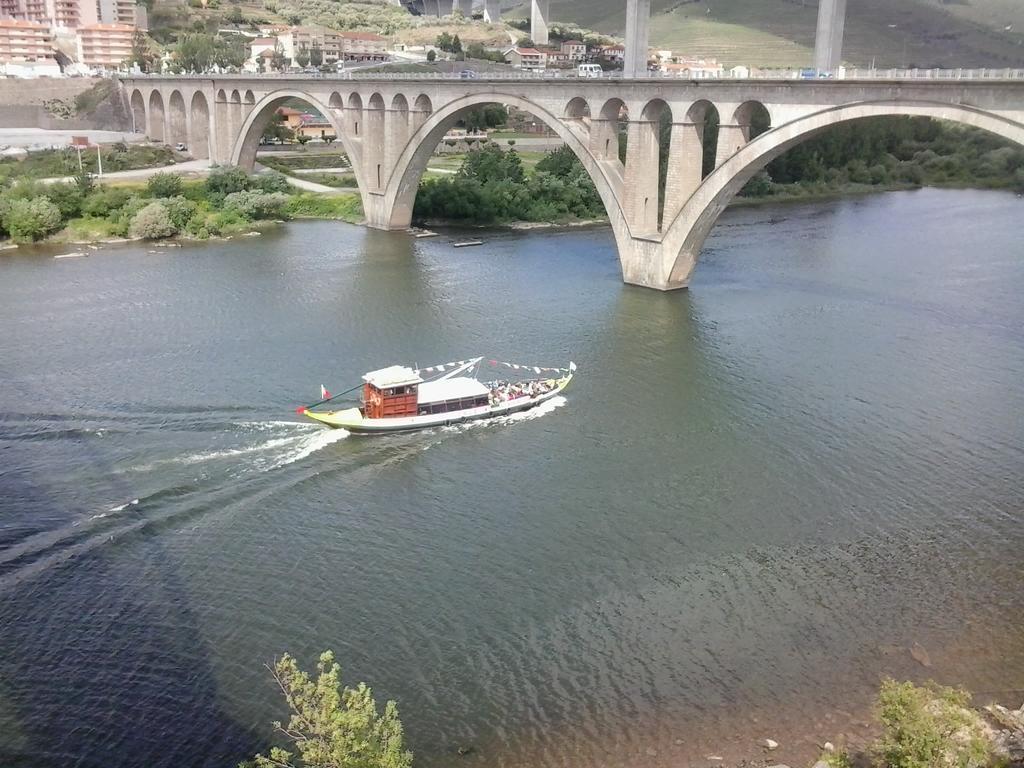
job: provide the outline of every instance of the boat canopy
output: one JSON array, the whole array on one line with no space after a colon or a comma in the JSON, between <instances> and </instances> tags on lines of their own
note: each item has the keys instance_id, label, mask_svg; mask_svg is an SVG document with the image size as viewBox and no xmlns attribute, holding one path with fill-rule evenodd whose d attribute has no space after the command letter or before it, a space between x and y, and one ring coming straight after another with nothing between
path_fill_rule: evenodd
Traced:
<instances>
[{"instance_id":1,"label":"boat canopy","mask_svg":"<svg viewBox=\"0 0 1024 768\"><path fill-rule=\"evenodd\" d=\"M464 377L454 377L454 378L431 381L421 383L418 390L418 402L421 404L487 396L490 392L489 388L475 379Z\"/></svg>"},{"instance_id":2,"label":"boat canopy","mask_svg":"<svg viewBox=\"0 0 1024 768\"><path fill-rule=\"evenodd\" d=\"M389 388L420 384L423 380L417 373L410 368L405 366L397 365L367 373L363 377L364 381L379 389Z\"/></svg>"}]
</instances>

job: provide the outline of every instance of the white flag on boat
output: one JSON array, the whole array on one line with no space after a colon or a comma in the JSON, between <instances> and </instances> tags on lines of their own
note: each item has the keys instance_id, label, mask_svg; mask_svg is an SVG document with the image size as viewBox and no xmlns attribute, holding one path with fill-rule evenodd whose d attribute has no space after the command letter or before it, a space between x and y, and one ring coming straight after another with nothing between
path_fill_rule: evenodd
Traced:
<instances>
[{"instance_id":1,"label":"white flag on boat","mask_svg":"<svg viewBox=\"0 0 1024 768\"><path fill-rule=\"evenodd\" d=\"M330 392L326 389L324 385L321 385L321 399L325 400L331 398Z\"/></svg>"}]
</instances>

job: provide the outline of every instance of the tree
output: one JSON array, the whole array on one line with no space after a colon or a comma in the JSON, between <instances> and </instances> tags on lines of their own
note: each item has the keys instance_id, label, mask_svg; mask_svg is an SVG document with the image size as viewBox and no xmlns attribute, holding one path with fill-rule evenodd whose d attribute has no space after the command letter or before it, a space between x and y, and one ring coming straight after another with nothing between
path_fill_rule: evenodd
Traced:
<instances>
[{"instance_id":1,"label":"tree","mask_svg":"<svg viewBox=\"0 0 1024 768\"><path fill-rule=\"evenodd\" d=\"M944 687L931 683L926 687L918 687L909 682L901 683L888 679L883 681L878 698L877 708L884 730L882 737L875 745L875 750L886 768L937 768L941 767L980 768L989 764L991 745L985 734L985 727L979 716L969 709L971 695L963 690Z\"/></svg>"},{"instance_id":2,"label":"tree","mask_svg":"<svg viewBox=\"0 0 1024 768\"><path fill-rule=\"evenodd\" d=\"M438 35L435 42L436 47L442 51L447 52L451 52L452 50L453 41L451 36L447 31Z\"/></svg>"},{"instance_id":3,"label":"tree","mask_svg":"<svg viewBox=\"0 0 1024 768\"><path fill-rule=\"evenodd\" d=\"M161 202L153 201L137 212L131 220L129 228L129 235L134 238L151 239L161 239L175 234L176 230L167 209Z\"/></svg>"},{"instance_id":4,"label":"tree","mask_svg":"<svg viewBox=\"0 0 1024 768\"><path fill-rule=\"evenodd\" d=\"M170 198L182 194L183 184L181 177L175 174L164 172L159 172L150 177L147 182L147 188L150 195L156 198Z\"/></svg>"},{"instance_id":5,"label":"tree","mask_svg":"<svg viewBox=\"0 0 1024 768\"><path fill-rule=\"evenodd\" d=\"M268 143L283 143L294 138L294 131L287 125L285 116L279 112L275 111L271 116L261 136L261 141Z\"/></svg>"},{"instance_id":6,"label":"tree","mask_svg":"<svg viewBox=\"0 0 1024 768\"><path fill-rule=\"evenodd\" d=\"M451 52L457 54L461 53L463 49L461 41L459 35L456 33L451 42Z\"/></svg>"},{"instance_id":7,"label":"tree","mask_svg":"<svg viewBox=\"0 0 1024 768\"><path fill-rule=\"evenodd\" d=\"M310 54L306 47L304 46L299 48L294 57L296 65L303 68L309 66L310 62Z\"/></svg>"},{"instance_id":8,"label":"tree","mask_svg":"<svg viewBox=\"0 0 1024 768\"><path fill-rule=\"evenodd\" d=\"M290 26L299 26L302 21L302 16L296 13L293 13L288 15L288 22Z\"/></svg>"},{"instance_id":9,"label":"tree","mask_svg":"<svg viewBox=\"0 0 1024 768\"><path fill-rule=\"evenodd\" d=\"M435 62L437 57L436 51L434 49L430 49L427 53L426 57L428 62L431 63Z\"/></svg>"},{"instance_id":10,"label":"tree","mask_svg":"<svg viewBox=\"0 0 1024 768\"><path fill-rule=\"evenodd\" d=\"M259 755L254 758L255 768L319 768L327 766L350 766L354 768L411 768L413 755L404 748L404 733L395 701L388 701L380 714L371 690L362 682L356 688L342 687L340 666L336 663L332 652L326 651L319 658L315 680L299 668L295 660L286 653L270 670L291 711L288 723L274 722L274 729L295 745L298 755L278 747L272 748L268 756Z\"/></svg>"},{"instance_id":11,"label":"tree","mask_svg":"<svg viewBox=\"0 0 1024 768\"><path fill-rule=\"evenodd\" d=\"M228 13L226 19L228 22L236 26L241 25L244 21L244 17L239 6L234 5Z\"/></svg>"},{"instance_id":12,"label":"tree","mask_svg":"<svg viewBox=\"0 0 1024 768\"><path fill-rule=\"evenodd\" d=\"M209 171L205 184L208 193L212 195L225 195L246 190L251 186L249 176L243 168L218 166Z\"/></svg>"},{"instance_id":13,"label":"tree","mask_svg":"<svg viewBox=\"0 0 1024 768\"><path fill-rule=\"evenodd\" d=\"M7 206L3 216L4 227L16 242L31 242L42 238L58 229L62 222L60 209L46 197L37 197L33 199L22 198L11 200Z\"/></svg>"},{"instance_id":14,"label":"tree","mask_svg":"<svg viewBox=\"0 0 1024 768\"><path fill-rule=\"evenodd\" d=\"M309 58L310 66L319 67L323 64L323 51L319 44L314 44L310 51Z\"/></svg>"},{"instance_id":15,"label":"tree","mask_svg":"<svg viewBox=\"0 0 1024 768\"><path fill-rule=\"evenodd\" d=\"M133 35L132 48L132 52L129 61L130 65L137 65L142 72L149 72L153 58L150 52L145 33L138 28Z\"/></svg>"},{"instance_id":16,"label":"tree","mask_svg":"<svg viewBox=\"0 0 1024 768\"><path fill-rule=\"evenodd\" d=\"M276 70L281 70L286 65L287 60L284 54L282 45L278 42L275 46L271 61L272 68Z\"/></svg>"}]
</instances>

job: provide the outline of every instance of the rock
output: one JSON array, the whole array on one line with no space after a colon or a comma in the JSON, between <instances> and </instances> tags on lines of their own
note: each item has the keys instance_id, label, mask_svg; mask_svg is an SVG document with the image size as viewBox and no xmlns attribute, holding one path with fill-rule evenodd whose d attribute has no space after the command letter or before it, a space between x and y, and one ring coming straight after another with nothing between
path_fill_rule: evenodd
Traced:
<instances>
[{"instance_id":1,"label":"rock","mask_svg":"<svg viewBox=\"0 0 1024 768\"><path fill-rule=\"evenodd\" d=\"M645 751L645 754L650 757L658 757L658 750L652 747L648 747Z\"/></svg>"},{"instance_id":2,"label":"rock","mask_svg":"<svg viewBox=\"0 0 1024 768\"><path fill-rule=\"evenodd\" d=\"M819 761L814 764L813 768L830 768L830 766L824 761Z\"/></svg>"},{"instance_id":3,"label":"rock","mask_svg":"<svg viewBox=\"0 0 1024 768\"><path fill-rule=\"evenodd\" d=\"M784 764L775 764L767 766L767 768L790 768L790 767Z\"/></svg>"},{"instance_id":4,"label":"rock","mask_svg":"<svg viewBox=\"0 0 1024 768\"><path fill-rule=\"evenodd\" d=\"M835 747L833 743L829 741L825 741L823 745L821 745L823 750L827 752L835 752Z\"/></svg>"},{"instance_id":5,"label":"rock","mask_svg":"<svg viewBox=\"0 0 1024 768\"><path fill-rule=\"evenodd\" d=\"M764 743L765 748L770 751L774 750L778 748L779 743L773 739L767 738Z\"/></svg>"},{"instance_id":6,"label":"rock","mask_svg":"<svg viewBox=\"0 0 1024 768\"><path fill-rule=\"evenodd\" d=\"M918 643L915 642L910 649L911 656L923 666L929 669L932 665L930 657L926 649Z\"/></svg>"},{"instance_id":7,"label":"rock","mask_svg":"<svg viewBox=\"0 0 1024 768\"><path fill-rule=\"evenodd\" d=\"M680 746L684 744L684 740L680 738L676 738L674 743L676 744L674 745Z\"/></svg>"},{"instance_id":8,"label":"rock","mask_svg":"<svg viewBox=\"0 0 1024 768\"><path fill-rule=\"evenodd\" d=\"M710 755L705 757L709 761L723 761L724 759L723 757L716 755Z\"/></svg>"},{"instance_id":9,"label":"rock","mask_svg":"<svg viewBox=\"0 0 1024 768\"><path fill-rule=\"evenodd\" d=\"M460 756L466 756L474 752L474 747L470 746L459 746L456 753Z\"/></svg>"}]
</instances>

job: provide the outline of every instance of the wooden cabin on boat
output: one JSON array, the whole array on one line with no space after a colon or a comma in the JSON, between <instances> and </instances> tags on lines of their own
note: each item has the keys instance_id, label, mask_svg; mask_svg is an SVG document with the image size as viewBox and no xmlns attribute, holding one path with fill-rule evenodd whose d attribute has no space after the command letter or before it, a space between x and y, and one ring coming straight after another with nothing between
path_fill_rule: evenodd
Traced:
<instances>
[{"instance_id":1,"label":"wooden cabin on boat","mask_svg":"<svg viewBox=\"0 0 1024 768\"><path fill-rule=\"evenodd\" d=\"M466 377L455 377L425 382L416 371L404 366L392 366L365 374L363 388L364 416L369 419L390 418L402 418L421 415L436 414L489 406L490 391L485 385L474 379Z\"/></svg>"}]
</instances>

